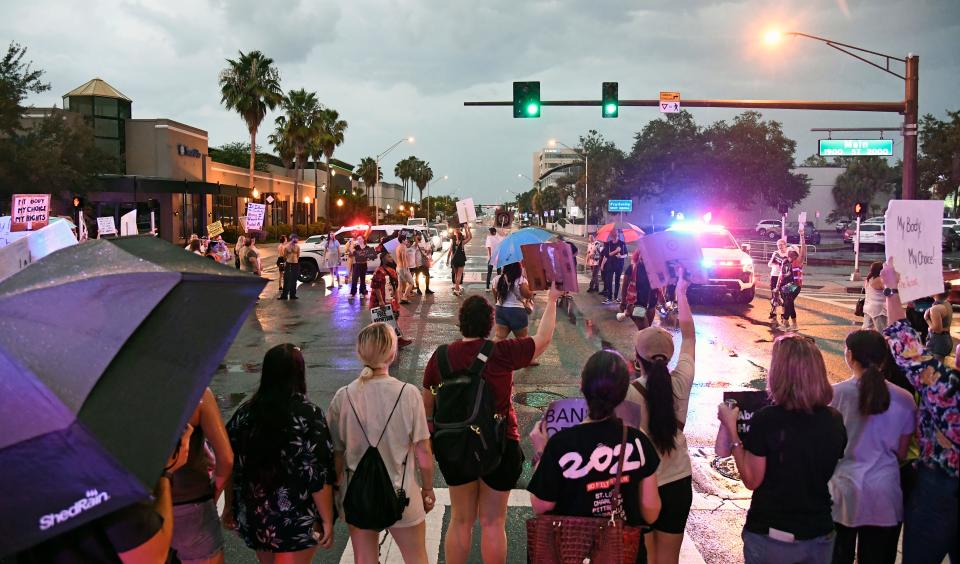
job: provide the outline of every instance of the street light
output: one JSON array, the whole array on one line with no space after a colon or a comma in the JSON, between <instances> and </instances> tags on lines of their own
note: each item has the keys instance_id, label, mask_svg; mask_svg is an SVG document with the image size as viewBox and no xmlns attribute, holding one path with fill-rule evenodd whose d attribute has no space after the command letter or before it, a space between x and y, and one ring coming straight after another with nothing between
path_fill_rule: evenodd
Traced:
<instances>
[{"instance_id":1,"label":"street light","mask_svg":"<svg viewBox=\"0 0 960 564\"><path fill-rule=\"evenodd\" d=\"M585 189L584 212L584 234L585 236L589 228L588 214L588 210L589 166L589 161L588 156L585 151L581 151L555 139L550 139L549 144L554 147L559 144L578 153L584 161L585 173L584 171Z\"/></svg>"},{"instance_id":2,"label":"street light","mask_svg":"<svg viewBox=\"0 0 960 564\"><path fill-rule=\"evenodd\" d=\"M903 199L914 199L916 195L917 173L917 139L919 55L908 54L906 58L897 57L801 32L780 32L776 30L770 30L764 33L763 39L766 44L772 46L778 44L784 36L802 37L819 41L841 52L879 69L904 81L905 89L902 114L904 118L903 131L903 147L904 153L902 177ZM905 64L905 70L903 75L890 70L891 60ZM886 59L884 66L869 60L853 51Z\"/></svg>"},{"instance_id":3,"label":"street light","mask_svg":"<svg viewBox=\"0 0 960 564\"><path fill-rule=\"evenodd\" d=\"M373 196L375 211L375 224L379 226L379 207L377 201L377 188L380 183L380 159L385 156L402 143L408 143L412 144L416 141L414 137L410 136L399 140L382 152L376 155L375 161L376 161L374 192Z\"/></svg>"},{"instance_id":4,"label":"street light","mask_svg":"<svg viewBox=\"0 0 960 564\"><path fill-rule=\"evenodd\" d=\"M444 176L433 180L427 184L427 208L426 217L428 225L430 221L430 203L431 205L430 187L433 183L448 180L449 176L445 174Z\"/></svg>"}]
</instances>

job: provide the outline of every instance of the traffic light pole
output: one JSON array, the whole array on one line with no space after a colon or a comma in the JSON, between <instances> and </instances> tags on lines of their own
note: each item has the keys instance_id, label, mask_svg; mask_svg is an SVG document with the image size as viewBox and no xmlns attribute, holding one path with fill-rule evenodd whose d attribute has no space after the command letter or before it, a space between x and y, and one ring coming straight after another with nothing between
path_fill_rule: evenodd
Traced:
<instances>
[{"instance_id":1,"label":"traffic light pole","mask_svg":"<svg viewBox=\"0 0 960 564\"><path fill-rule=\"evenodd\" d=\"M861 219L859 215L856 218L856 229L854 245L855 255L855 262L853 271L850 278L851 281L859 281L861 278L859 266L860 250L860 229Z\"/></svg>"}]
</instances>

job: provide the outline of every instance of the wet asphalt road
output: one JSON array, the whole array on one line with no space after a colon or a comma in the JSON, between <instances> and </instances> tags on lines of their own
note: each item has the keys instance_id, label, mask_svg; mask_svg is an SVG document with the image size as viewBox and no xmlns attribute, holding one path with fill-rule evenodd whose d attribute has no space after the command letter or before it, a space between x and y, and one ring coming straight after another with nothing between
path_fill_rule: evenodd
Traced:
<instances>
[{"instance_id":1,"label":"wet asphalt road","mask_svg":"<svg viewBox=\"0 0 960 564\"><path fill-rule=\"evenodd\" d=\"M774 335L767 324L768 305L761 291L753 304L694 304L697 333L697 369L686 432L694 461L696 497L687 532L706 562L742 562L739 534L750 495L709 468L717 425L715 412L725 389L763 388ZM307 386L310 399L325 409L336 390L356 377L361 367L354 353L355 335L370 319L367 302L349 296L347 289L327 290L325 280L300 286L298 301L278 301L276 281L270 283L233 344L211 384L226 418L257 389L262 358L268 348L288 341L302 348L307 365ZM602 346L616 348L631 359L634 325L615 321L615 306L602 306L596 294L580 294L569 311L561 310L553 343L540 360L540 365L515 373L515 402L524 438L541 415L542 409L555 398L578 395L579 372L587 357ZM435 261L433 285L437 293L402 308L401 328L415 343L402 351L392 374L402 380L420 385L423 368L438 345L457 339L456 314L460 299L451 294L449 269ZM814 294L799 301L801 332L815 338L825 356L832 381L844 380L843 339L853 327L853 302L821 301ZM508 517L509 562L526 561L524 520L533 514L521 495L514 495ZM467 248L466 293L483 293L486 258L482 231ZM428 517L428 549L443 562L441 538L449 520L449 511L435 510L432 518ZM344 551L348 540L345 526L338 522L335 547L318 553L314 562L353 561ZM227 562L255 562L254 556L233 533L227 533ZM531 475L529 461L517 487L523 489ZM435 488L445 488L441 474L435 471ZM476 547L471 562L481 562ZM529 441L523 444L529 460ZM437 540L431 546L431 529Z\"/></svg>"}]
</instances>

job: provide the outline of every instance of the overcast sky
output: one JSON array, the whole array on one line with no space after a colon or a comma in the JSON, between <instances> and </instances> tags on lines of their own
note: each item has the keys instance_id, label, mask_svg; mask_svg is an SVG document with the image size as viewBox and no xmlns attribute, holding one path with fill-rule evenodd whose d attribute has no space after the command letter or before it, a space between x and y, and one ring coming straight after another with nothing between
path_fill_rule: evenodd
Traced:
<instances>
[{"instance_id":1,"label":"overcast sky","mask_svg":"<svg viewBox=\"0 0 960 564\"><path fill-rule=\"evenodd\" d=\"M768 27L807 32L898 56L920 54L920 114L960 110L960 0L807 0L803 1L573 0L152 0L4 1L0 5L0 40L24 43L34 64L45 71L53 90L30 100L37 105L61 105L60 95L98 75L132 99L134 118L170 118L208 131L210 146L248 139L242 119L221 106L216 76L227 58L257 48L276 60L284 91L303 87L317 92L322 103L338 110L349 123L345 142L334 156L351 163L380 152L402 137L416 136L414 146L401 145L382 162L389 181L396 161L413 154L430 162L436 176L450 175L448 181L435 184L436 193L456 193L490 203L512 198L504 191L530 188L516 173L530 174L532 153L552 137L572 145L589 129L597 129L629 152L635 132L660 115L655 108L621 108L619 119L600 119L600 108L544 108L541 119L513 119L511 107L464 108L464 100L510 100L513 80L540 80L543 99L599 98L602 81L619 81L621 98L655 98L660 90L679 90L683 98L778 98L895 101L903 98L903 81L813 41L792 38L773 51L759 41ZM787 135L798 141L798 161L817 150L813 127L897 126L900 115L829 112L769 111L764 116L783 122ZM735 116L734 110L693 109L699 124ZM266 134L273 129L273 113L265 120L259 140L266 149Z\"/></svg>"}]
</instances>

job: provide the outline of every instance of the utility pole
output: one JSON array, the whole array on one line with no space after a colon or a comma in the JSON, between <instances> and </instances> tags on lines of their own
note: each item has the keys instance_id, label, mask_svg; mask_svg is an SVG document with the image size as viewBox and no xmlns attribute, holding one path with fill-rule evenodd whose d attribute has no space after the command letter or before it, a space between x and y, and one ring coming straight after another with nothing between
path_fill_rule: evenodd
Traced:
<instances>
[{"instance_id":1,"label":"utility pole","mask_svg":"<svg viewBox=\"0 0 960 564\"><path fill-rule=\"evenodd\" d=\"M916 199L918 182L917 172L918 160L918 92L919 55L910 54L906 57L904 112L903 145L902 200Z\"/></svg>"}]
</instances>

